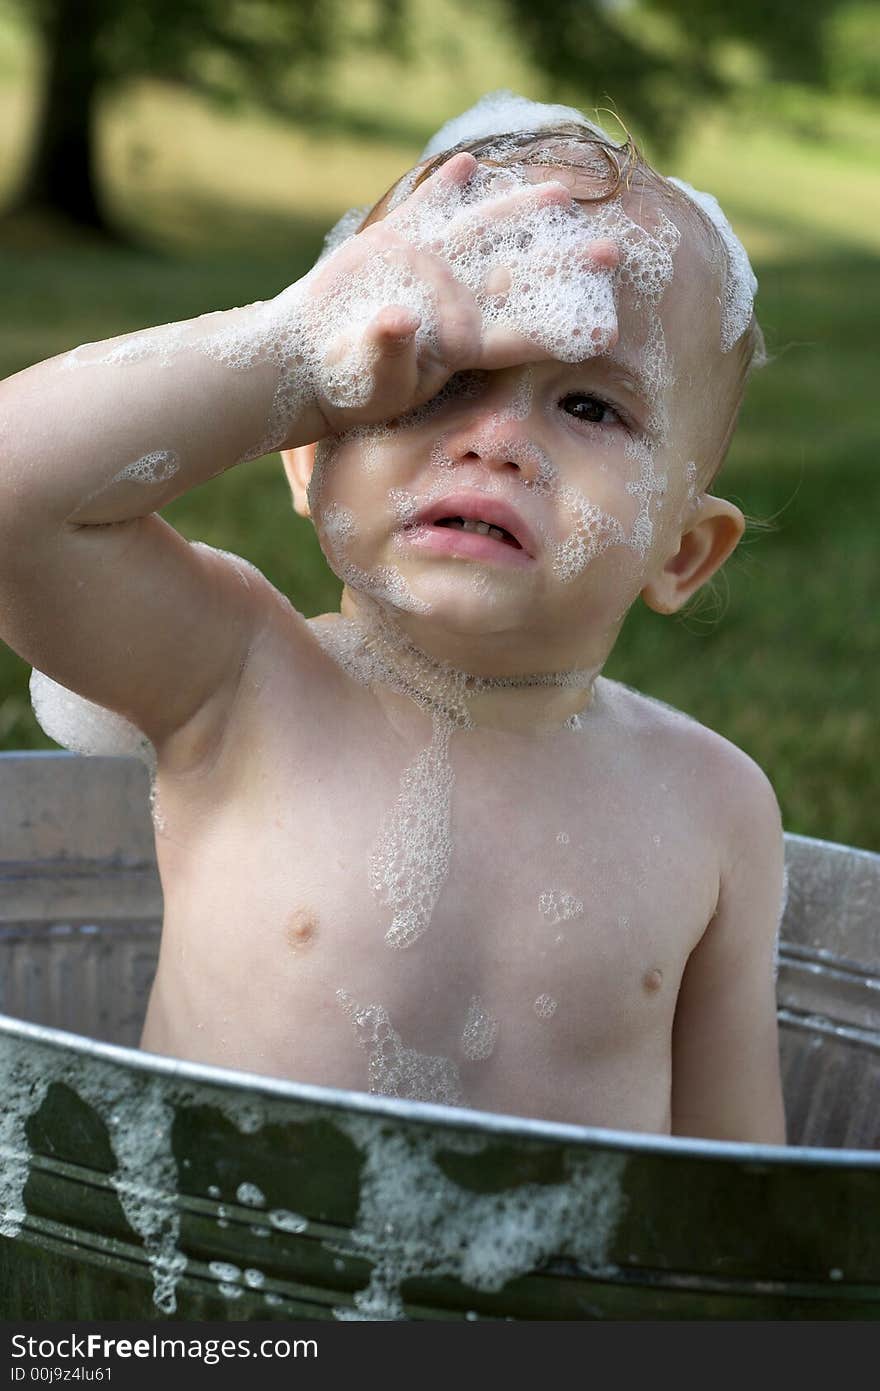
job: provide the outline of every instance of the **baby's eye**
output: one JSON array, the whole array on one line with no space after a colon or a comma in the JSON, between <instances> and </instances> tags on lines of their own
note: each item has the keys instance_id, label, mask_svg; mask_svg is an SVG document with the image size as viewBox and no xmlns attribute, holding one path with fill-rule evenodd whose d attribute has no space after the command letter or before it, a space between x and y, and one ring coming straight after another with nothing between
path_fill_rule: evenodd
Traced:
<instances>
[{"instance_id":1,"label":"baby's eye","mask_svg":"<svg viewBox=\"0 0 880 1391\"><path fill-rule=\"evenodd\" d=\"M562 409L577 419L586 423L601 425L620 424L624 423L620 414L611 404L596 395L583 393L569 393L560 402Z\"/></svg>"}]
</instances>

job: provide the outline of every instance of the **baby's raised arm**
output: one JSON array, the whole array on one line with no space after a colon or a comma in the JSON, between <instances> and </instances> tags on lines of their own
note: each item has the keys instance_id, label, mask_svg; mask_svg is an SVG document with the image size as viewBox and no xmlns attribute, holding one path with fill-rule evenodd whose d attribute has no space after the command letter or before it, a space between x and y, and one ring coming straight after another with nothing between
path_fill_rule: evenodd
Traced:
<instances>
[{"instance_id":1,"label":"baby's raised arm","mask_svg":"<svg viewBox=\"0 0 880 1391\"><path fill-rule=\"evenodd\" d=\"M400 234L414 204L467 182L476 165L464 154L450 161L393 215L353 238L277 299L84 347L24 371L0 384L0 636L29 662L64 685L128 717L158 746L202 709L232 696L263 611L260 587L243 585L240 571L220 554L190 546L156 513L174 498L242 461L397 414L430 398L460 368L505 366L547 354L525 334L510 326L485 331L477 295L457 278L443 255ZM490 222L571 200L559 184L512 189L463 209L456 227L463 247ZM357 290L371 284L365 311L358 320ZM395 288L417 290L415 301L395 303Z\"/></svg>"}]
</instances>

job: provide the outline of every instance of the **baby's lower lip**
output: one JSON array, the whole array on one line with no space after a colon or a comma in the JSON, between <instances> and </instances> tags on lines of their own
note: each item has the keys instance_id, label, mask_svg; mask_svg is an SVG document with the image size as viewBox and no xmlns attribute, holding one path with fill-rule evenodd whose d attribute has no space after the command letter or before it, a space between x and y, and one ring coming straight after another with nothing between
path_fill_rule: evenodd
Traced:
<instances>
[{"instance_id":1,"label":"baby's lower lip","mask_svg":"<svg viewBox=\"0 0 880 1391\"><path fill-rule=\"evenodd\" d=\"M527 568L535 563L534 558L523 549L488 535L448 526L421 524L404 528L399 534L402 544L443 556L457 556L462 558L515 568Z\"/></svg>"}]
</instances>

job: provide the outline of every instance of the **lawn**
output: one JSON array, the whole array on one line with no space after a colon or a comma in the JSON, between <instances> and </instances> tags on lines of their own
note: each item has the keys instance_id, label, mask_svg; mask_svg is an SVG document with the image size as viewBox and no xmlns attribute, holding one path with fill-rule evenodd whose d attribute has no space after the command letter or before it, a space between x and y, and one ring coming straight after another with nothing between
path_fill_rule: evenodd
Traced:
<instances>
[{"instance_id":1,"label":"lawn","mask_svg":"<svg viewBox=\"0 0 880 1391\"><path fill-rule=\"evenodd\" d=\"M787 829L880 850L880 823L872 794L880 754L876 534L880 505L875 392L876 325L880 320L880 175L868 152L880 144L880 113L868 107L808 102L793 92L781 122L778 100L698 121L675 161L676 173L717 194L752 252L760 282L759 309L773 360L754 380L719 490L767 526L752 529L703 609L674 621L634 608L606 672L689 712L734 740L762 764L776 787ZM493 42L491 64L478 62L479 38L470 37L444 65L445 83L417 61L396 85L375 56L373 69L350 70L325 130L295 131L246 111L221 116L187 94L147 84L122 92L103 114L102 141L109 198L117 216L141 244L104 250L0 223L0 376L85 340L271 296L308 267L330 222L349 205L371 201L415 156L434 125L494 84L546 95L511 48ZM248 556L309 615L335 604L339 592L307 525L292 516L276 457L244 466L175 504L166 515L188 535ZM14 33L0 33L0 196L13 186L32 106L31 57ZM26 667L4 648L0 653L0 749L48 747L29 711Z\"/></svg>"}]
</instances>

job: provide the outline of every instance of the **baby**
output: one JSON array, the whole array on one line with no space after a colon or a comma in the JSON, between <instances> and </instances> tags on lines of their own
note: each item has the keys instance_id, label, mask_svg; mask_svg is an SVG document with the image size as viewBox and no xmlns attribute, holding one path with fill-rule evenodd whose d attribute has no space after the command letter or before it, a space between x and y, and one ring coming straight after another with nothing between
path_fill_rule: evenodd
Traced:
<instances>
[{"instance_id":1,"label":"baby","mask_svg":"<svg viewBox=\"0 0 880 1391\"><path fill-rule=\"evenodd\" d=\"M629 143L616 143L573 110L496 93L435 136L422 161L370 211L346 215L314 270L274 300L84 347L3 382L0 398L0 609L4 639L35 667L34 704L46 730L72 747L97 748L101 722L132 730L154 760L154 822L165 909L160 959L141 1044L154 1052L319 1084L603 1127L773 1143L785 1140L775 1013L774 949L783 891L783 843L778 806L765 776L742 751L687 717L600 674L636 598L673 614L721 567L744 531L740 510L707 491L727 449L747 373L760 348L749 262L714 200L651 171ZM176 496L234 465L281 448L297 509L312 518L327 559L345 584L340 612L308 622L246 561L184 540L157 513Z\"/></svg>"}]
</instances>

